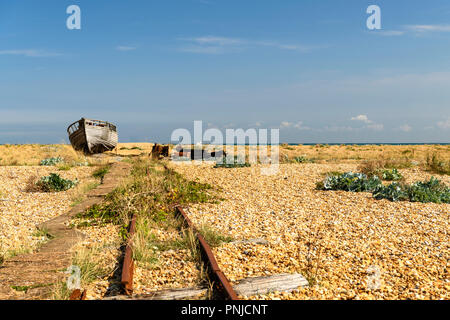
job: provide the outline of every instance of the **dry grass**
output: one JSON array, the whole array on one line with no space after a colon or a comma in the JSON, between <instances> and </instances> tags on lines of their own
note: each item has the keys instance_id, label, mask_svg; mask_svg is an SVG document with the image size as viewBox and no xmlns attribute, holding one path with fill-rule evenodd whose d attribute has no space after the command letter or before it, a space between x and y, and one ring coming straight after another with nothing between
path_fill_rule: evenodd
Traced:
<instances>
[{"instance_id":1,"label":"dry grass","mask_svg":"<svg viewBox=\"0 0 450 320\"><path fill-rule=\"evenodd\" d=\"M280 154L280 159L283 160L286 156L290 159L302 156L317 162L351 162L364 160L393 159L400 162L415 161L425 165L428 156L434 154L448 162L450 159L450 146L446 145L331 145L298 145L294 146L283 144L279 146ZM38 165L42 159L58 156L63 157L67 163L75 162L81 163L87 161L89 163L96 164L107 161L109 158L117 156L127 156L148 155L153 147L154 143L119 143L116 149L110 152L106 152L102 158L87 156L73 150L72 146L63 144L57 145L0 145L0 165ZM61 170L65 170L68 164L59 166ZM247 153L250 147L246 146L245 149Z\"/></svg>"},{"instance_id":2,"label":"dry grass","mask_svg":"<svg viewBox=\"0 0 450 320\"><path fill-rule=\"evenodd\" d=\"M62 144L54 145L46 145L30 144L28 145L0 145L0 166L35 166L40 165L41 160L49 158L59 157L63 158L64 162L55 166L60 170L65 171L77 166L92 165L103 165L107 163L109 159L108 158L113 156L116 154L110 152L108 156L97 156L85 155L81 152L75 151L71 145Z\"/></svg>"},{"instance_id":3,"label":"dry grass","mask_svg":"<svg viewBox=\"0 0 450 320\"><path fill-rule=\"evenodd\" d=\"M434 173L441 174L445 174L450 175L450 159L447 153L447 157L445 157L445 154L440 154L435 153L427 155L427 157L425 167L426 170Z\"/></svg>"},{"instance_id":4,"label":"dry grass","mask_svg":"<svg viewBox=\"0 0 450 320\"><path fill-rule=\"evenodd\" d=\"M426 162L428 154L436 153L447 160L450 156L450 146L446 145L331 145L333 146L322 145L309 146L302 145L290 146L286 147L280 146L280 160L285 155L292 159L297 156L304 156L309 159L312 159L319 163L326 162L350 163L363 160L370 160L387 162L392 161L394 166L397 163L404 163L416 161L422 164Z\"/></svg>"}]
</instances>

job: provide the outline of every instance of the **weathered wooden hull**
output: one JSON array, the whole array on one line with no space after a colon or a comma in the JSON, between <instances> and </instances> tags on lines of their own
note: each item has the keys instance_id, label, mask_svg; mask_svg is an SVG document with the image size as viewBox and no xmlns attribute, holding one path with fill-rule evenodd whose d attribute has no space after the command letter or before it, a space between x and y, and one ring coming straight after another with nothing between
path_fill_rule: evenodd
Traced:
<instances>
[{"instance_id":1,"label":"weathered wooden hull","mask_svg":"<svg viewBox=\"0 0 450 320\"><path fill-rule=\"evenodd\" d=\"M74 123L68 128L69 138L70 141L75 150L82 151L86 153L100 153L113 150L117 146L118 140L118 135L115 126L106 122L86 119L82 119L79 121Z\"/></svg>"}]
</instances>

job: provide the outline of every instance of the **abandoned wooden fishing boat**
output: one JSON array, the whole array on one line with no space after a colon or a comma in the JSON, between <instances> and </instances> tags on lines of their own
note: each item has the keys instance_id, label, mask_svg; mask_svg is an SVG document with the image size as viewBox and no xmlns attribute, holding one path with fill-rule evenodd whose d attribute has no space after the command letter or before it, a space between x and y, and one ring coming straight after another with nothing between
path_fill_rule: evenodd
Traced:
<instances>
[{"instance_id":1,"label":"abandoned wooden fishing boat","mask_svg":"<svg viewBox=\"0 0 450 320\"><path fill-rule=\"evenodd\" d=\"M80 151L91 154L100 153L113 150L117 146L118 138L117 130L116 126L106 121L94 120L83 118L71 124L68 128L69 139L74 149Z\"/></svg>"}]
</instances>

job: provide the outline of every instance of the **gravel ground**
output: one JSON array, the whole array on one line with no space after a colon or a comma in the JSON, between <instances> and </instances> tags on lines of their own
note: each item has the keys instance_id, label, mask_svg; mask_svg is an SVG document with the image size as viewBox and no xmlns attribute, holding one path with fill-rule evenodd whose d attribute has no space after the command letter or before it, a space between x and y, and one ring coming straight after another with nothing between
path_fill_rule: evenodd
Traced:
<instances>
[{"instance_id":1,"label":"gravel ground","mask_svg":"<svg viewBox=\"0 0 450 320\"><path fill-rule=\"evenodd\" d=\"M36 237L32 235L36 232L36 227L40 224L62 214L70 209L71 200L76 190L71 190L56 193L26 192L25 190L28 180L33 176L46 176L53 172L57 172L62 177L68 179L73 179L77 178L81 185L84 181L92 179L91 175L94 168L88 167L80 167L74 168L69 171L58 171L54 167L36 166L23 166L19 167L5 166L0 166L0 179L1 183L0 196L0 254L12 255L10 254L31 250L45 240L43 237Z\"/></svg>"},{"instance_id":2,"label":"gravel ground","mask_svg":"<svg viewBox=\"0 0 450 320\"><path fill-rule=\"evenodd\" d=\"M188 249L171 249L164 251L160 251L156 250L156 254L157 262L151 265L147 265L140 263L136 263L134 282L134 292L137 294L145 294L160 290L169 289L193 287L197 285L199 281L199 270ZM154 227L151 231L158 241L170 241L179 239L179 232L175 230L166 230L162 228Z\"/></svg>"},{"instance_id":3,"label":"gravel ground","mask_svg":"<svg viewBox=\"0 0 450 320\"><path fill-rule=\"evenodd\" d=\"M169 289L195 287L198 283L199 278L198 277L199 272L197 269L195 264L190 257L189 251L184 249L182 250L172 250L164 251L159 254L159 264L153 268L146 268L138 265L135 270L134 286L135 288L134 292L137 294L145 294L160 290Z\"/></svg>"},{"instance_id":4,"label":"gravel ground","mask_svg":"<svg viewBox=\"0 0 450 320\"><path fill-rule=\"evenodd\" d=\"M330 171L355 171L357 164L281 164L278 174L273 176L261 176L259 167L232 169L214 169L209 164L195 165L172 165L177 171L189 179L211 184L221 189L220 196L225 199L219 204L196 204L190 206L189 216L196 225L207 223L223 233L238 239L264 238L269 241L269 245L245 244L226 244L214 250L220 266L229 279L234 282L246 277L267 275L288 272L299 272L306 276L312 285L289 294L275 292L264 296L242 297L252 299L450 299L449 262L449 204L429 204L375 200L370 193L356 193L337 191L315 191L315 183L323 178L323 174ZM409 183L414 181L428 179L432 175L414 168L400 171ZM449 184L450 176L439 176L441 180Z\"/></svg>"}]
</instances>

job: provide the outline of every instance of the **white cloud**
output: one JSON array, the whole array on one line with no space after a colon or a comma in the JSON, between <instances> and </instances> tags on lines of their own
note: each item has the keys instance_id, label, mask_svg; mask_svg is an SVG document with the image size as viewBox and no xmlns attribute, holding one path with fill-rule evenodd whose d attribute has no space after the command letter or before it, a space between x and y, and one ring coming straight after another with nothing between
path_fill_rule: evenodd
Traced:
<instances>
[{"instance_id":1,"label":"white cloud","mask_svg":"<svg viewBox=\"0 0 450 320\"><path fill-rule=\"evenodd\" d=\"M207 36L188 38L184 38L178 39L192 44L190 46L182 47L180 51L196 53L213 54L218 54L231 51L242 50L249 47L271 47L283 50L295 51L305 53L318 48L323 48L326 46L311 46L296 44L291 44L281 43L274 41L258 41L246 39L214 36Z\"/></svg>"},{"instance_id":2,"label":"white cloud","mask_svg":"<svg viewBox=\"0 0 450 320\"><path fill-rule=\"evenodd\" d=\"M132 51L137 49L136 47L130 46L118 46L117 45L116 50L121 51Z\"/></svg>"},{"instance_id":3,"label":"white cloud","mask_svg":"<svg viewBox=\"0 0 450 320\"><path fill-rule=\"evenodd\" d=\"M18 56L35 57L46 57L59 56L62 54L48 52L44 50L34 49L22 49L18 50L0 50L0 55L14 55Z\"/></svg>"},{"instance_id":4,"label":"white cloud","mask_svg":"<svg viewBox=\"0 0 450 320\"><path fill-rule=\"evenodd\" d=\"M353 128L349 126L333 126L331 127L327 126L323 129L326 131L337 132L343 131L348 132L358 130L358 129Z\"/></svg>"},{"instance_id":5,"label":"white cloud","mask_svg":"<svg viewBox=\"0 0 450 320\"><path fill-rule=\"evenodd\" d=\"M412 31L421 33L428 32L450 32L450 25L406 25L405 28Z\"/></svg>"},{"instance_id":6,"label":"white cloud","mask_svg":"<svg viewBox=\"0 0 450 320\"><path fill-rule=\"evenodd\" d=\"M352 117L351 120L354 121L360 121L364 122L368 124L372 123L372 121L368 119L367 115L359 115L355 117Z\"/></svg>"},{"instance_id":7,"label":"white cloud","mask_svg":"<svg viewBox=\"0 0 450 320\"><path fill-rule=\"evenodd\" d=\"M448 118L444 121L440 121L437 123L438 127L445 130L446 129L450 129L450 117Z\"/></svg>"},{"instance_id":8,"label":"white cloud","mask_svg":"<svg viewBox=\"0 0 450 320\"><path fill-rule=\"evenodd\" d=\"M369 32L372 34L383 36L391 37L394 36L402 36L408 34L406 33L411 33L422 34L432 32L450 32L450 25L434 25L431 24L427 25L406 25L402 26L402 30L382 30L374 32Z\"/></svg>"},{"instance_id":9,"label":"white cloud","mask_svg":"<svg viewBox=\"0 0 450 320\"><path fill-rule=\"evenodd\" d=\"M311 51L311 50L320 48L324 48L326 46L310 46L295 44L285 44L277 42L269 41L248 41L247 43L251 45L270 47L279 48L277 49L284 50L297 51L302 53L306 53Z\"/></svg>"},{"instance_id":10,"label":"white cloud","mask_svg":"<svg viewBox=\"0 0 450 320\"><path fill-rule=\"evenodd\" d=\"M184 47L179 49L180 51L185 52L193 53L206 54L220 54L225 53L225 52L224 48L215 46L187 46L189 47Z\"/></svg>"},{"instance_id":11,"label":"white cloud","mask_svg":"<svg viewBox=\"0 0 450 320\"><path fill-rule=\"evenodd\" d=\"M365 128L377 131L380 131L384 129L384 125L375 123L371 120L368 119L368 116L363 114L364 115L359 115L350 119L353 121L360 121L366 123L367 125Z\"/></svg>"},{"instance_id":12,"label":"white cloud","mask_svg":"<svg viewBox=\"0 0 450 320\"><path fill-rule=\"evenodd\" d=\"M186 40L194 42L202 45L206 44L211 45L220 45L218 46L234 45L244 43L245 41L235 38L218 37L214 36L203 36L205 37L189 38L184 40Z\"/></svg>"},{"instance_id":13,"label":"white cloud","mask_svg":"<svg viewBox=\"0 0 450 320\"><path fill-rule=\"evenodd\" d=\"M294 128L295 128L299 130L309 130L312 128L305 126L303 126L303 122L301 121L297 122L294 126Z\"/></svg>"},{"instance_id":14,"label":"white cloud","mask_svg":"<svg viewBox=\"0 0 450 320\"><path fill-rule=\"evenodd\" d=\"M369 129L371 129L376 131L380 131L384 129L384 125L382 124L371 124L366 127Z\"/></svg>"},{"instance_id":15,"label":"white cloud","mask_svg":"<svg viewBox=\"0 0 450 320\"><path fill-rule=\"evenodd\" d=\"M280 127L283 128L291 127L292 125L292 123L291 122L283 121L282 123L281 121Z\"/></svg>"},{"instance_id":16,"label":"white cloud","mask_svg":"<svg viewBox=\"0 0 450 320\"><path fill-rule=\"evenodd\" d=\"M383 31L371 32L371 34L374 34L384 36L401 36L405 34L405 31L393 30L385 30L387 31Z\"/></svg>"},{"instance_id":17,"label":"white cloud","mask_svg":"<svg viewBox=\"0 0 450 320\"><path fill-rule=\"evenodd\" d=\"M398 128L402 131L406 132L410 132L412 129L412 127L407 124L405 124L401 126Z\"/></svg>"}]
</instances>

